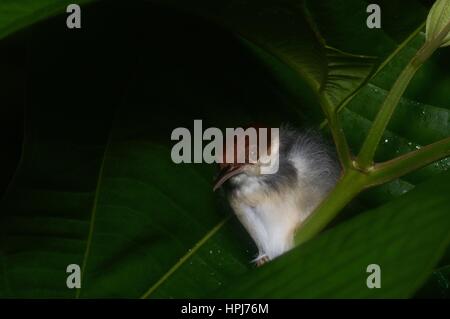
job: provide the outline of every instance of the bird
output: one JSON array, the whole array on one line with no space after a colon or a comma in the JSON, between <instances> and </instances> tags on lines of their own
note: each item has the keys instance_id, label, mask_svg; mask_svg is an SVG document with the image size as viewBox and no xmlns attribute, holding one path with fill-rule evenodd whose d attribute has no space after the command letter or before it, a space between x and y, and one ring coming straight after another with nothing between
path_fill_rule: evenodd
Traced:
<instances>
[{"instance_id":1,"label":"bird","mask_svg":"<svg viewBox=\"0 0 450 319\"><path fill-rule=\"evenodd\" d=\"M230 145L224 145L223 160L219 165L219 172L214 183L214 191L222 189L229 204L237 217L255 243L258 250L256 257L253 261L257 266L261 266L267 262L285 253L294 247L294 236L295 232L306 218L311 214L336 184L341 174L341 168L334 149L330 143L314 128L300 129L284 124L279 127L277 138L267 137L270 161L277 161L278 169L274 174L261 174L261 168L263 164L259 157L259 144L255 147L258 151L257 160L252 162L248 161L248 155L243 163L236 161L236 152L243 151L247 154L252 146L246 141L242 150L238 150L236 140ZM232 146L236 151L235 156L232 160L226 159L225 150ZM248 126L253 127L259 132L263 126L259 125Z\"/></svg>"}]
</instances>

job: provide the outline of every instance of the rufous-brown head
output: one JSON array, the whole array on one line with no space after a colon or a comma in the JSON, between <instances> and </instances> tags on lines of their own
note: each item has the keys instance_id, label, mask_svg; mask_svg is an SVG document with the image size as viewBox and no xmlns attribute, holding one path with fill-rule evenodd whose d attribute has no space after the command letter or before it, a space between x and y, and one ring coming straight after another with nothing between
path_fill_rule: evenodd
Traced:
<instances>
[{"instance_id":1,"label":"rufous-brown head","mask_svg":"<svg viewBox=\"0 0 450 319\"><path fill-rule=\"evenodd\" d=\"M271 133L269 128L259 125L252 125L245 128L245 132L242 136L236 135L232 136L232 140L229 136L225 138L222 154L218 155L222 158L219 164L220 171L215 181L213 189L214 191L221 187L226 181L235 176L242 173L250 173L256 176L259 172L259 161L262 154L261 148L263 147L267 148L264 154L270 154L271 146ZM253 128L256 138L251 138L247 133L249 128ZM266 129L267 135L264 142L262 142L261 137L262 129ZM229 152L231 147L234 152ZM238 141L240 137L242 141Z\"/></svg>"}]
</instances>

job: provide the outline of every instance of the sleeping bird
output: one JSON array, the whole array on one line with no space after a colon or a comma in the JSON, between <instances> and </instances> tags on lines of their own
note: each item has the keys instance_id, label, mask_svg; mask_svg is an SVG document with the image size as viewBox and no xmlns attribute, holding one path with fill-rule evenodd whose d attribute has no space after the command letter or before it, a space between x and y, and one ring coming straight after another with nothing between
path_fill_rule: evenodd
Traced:
<instances>
[{"instance_id":1,"label":"sleeping bird","mask_svg":"<svg viewBox=\"0 0 450 319\"><path fill-rule=\"evenodd\" d=\"M263 163L258 156L256 161L251 161L238 162L234 156L232 160L224 159L219 165L220 171L214 185L214 191L222 187L232 209L257 246L258 254L254 261L259 266L293 248L295 231L320 203L335 185L339 178L341 169L333 150L317 132L311 129L302 131L286 126L281 126L276 136L268 137L267 142L269 151L266 153L272 164L276 161L277 171L269 174L262 173L262 167L267 164L267 158ZM242 150L237 149L236 140L230 145L225 145L225 150L231 146L237 152L244 152L248 155L254 147L246 140ZM259 155L260 144L256 143L256 150Z\"/></svg>"}]
</instances>

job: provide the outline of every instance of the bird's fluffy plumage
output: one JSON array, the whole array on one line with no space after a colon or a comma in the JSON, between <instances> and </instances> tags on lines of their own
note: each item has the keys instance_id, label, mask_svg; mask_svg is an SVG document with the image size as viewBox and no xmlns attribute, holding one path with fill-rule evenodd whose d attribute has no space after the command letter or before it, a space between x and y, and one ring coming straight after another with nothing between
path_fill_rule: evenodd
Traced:
<instances>
[{"instance_id":1,"label":"bird's fluffy plumage","mask_svg":"<svg viewBox=\"0 0 450 319\"><path fill-rule=\"evenodd\" d=\"M311 130L301 131L285 126L280 128L279 141L279 170L276 174L257 175L242 173L232 177L224 185L230 205L239 219L255 242L259 252L256 261L265 258L273 259L293 247L293 238L295 230L316 207L336 183L340 173L340 167L332 149L320 136L317 132Z\"/></svg>"}]
</instances>

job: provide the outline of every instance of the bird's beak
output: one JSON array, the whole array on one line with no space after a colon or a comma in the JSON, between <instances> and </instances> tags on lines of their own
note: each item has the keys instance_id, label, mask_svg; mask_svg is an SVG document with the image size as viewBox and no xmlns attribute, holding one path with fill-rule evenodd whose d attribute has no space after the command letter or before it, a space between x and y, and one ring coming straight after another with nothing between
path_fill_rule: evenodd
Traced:
<instances>
[{"instance_id":1,"label":"bird's beak","mask_svg":"<svg viewBox=\"0 0 450 319\"><path fill-rule=\"evenodd\" d=\"M227 180L236 175L239 174L244 170L244 165L239 165L241 166L229 166L221 171L216 179L213 189L213 191L215 191L222 186L222 184L226 182Z\"/></svg>"}]
</instances>

